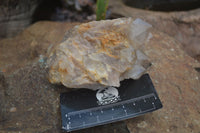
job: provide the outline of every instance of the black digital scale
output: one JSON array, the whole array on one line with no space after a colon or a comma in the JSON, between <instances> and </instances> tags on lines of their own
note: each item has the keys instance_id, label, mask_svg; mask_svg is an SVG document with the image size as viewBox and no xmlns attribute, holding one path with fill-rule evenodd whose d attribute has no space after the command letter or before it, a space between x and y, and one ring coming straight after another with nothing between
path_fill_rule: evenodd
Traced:
<instances>
[{"instance_id":1,"label":"black digital scale","mask_svg":"<svg viewBox=\"0 0 200 133\"><path fill-rule=\"evenodd\" d=\"M121 82L119 88L113 87L109 87L98 91L94 91L87 89L81 89L74 91L63 93L60 96L61 109L62 121L62 129L68 131L72 131L91 127L110 123L127 119L135 117L162 108L162 104L158 96L150 78L148 74L144 74L140 79L136 80L131 79L127 79Z\"/></svg>"}]
</instances>

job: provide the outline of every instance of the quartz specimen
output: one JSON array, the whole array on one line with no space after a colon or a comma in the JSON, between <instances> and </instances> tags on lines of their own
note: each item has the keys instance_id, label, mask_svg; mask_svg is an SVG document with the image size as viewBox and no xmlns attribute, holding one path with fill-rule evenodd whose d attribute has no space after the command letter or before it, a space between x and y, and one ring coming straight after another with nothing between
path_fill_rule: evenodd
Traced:
<instances>
[{"instance_id":1,"label":"quartz specimen","mask_svg":"<svg viewBox=\"0 0 200 133\"><path fill-rule=\"evenodd\" d=\"M142 74L144 74L148 66L149 62L147 58L141 50L144 42L148 40L148 29L152 26L145 22L140 19L133 20L132 18L121 18L119 19L109 20L95 21L75 26L74 28L67 32L63 42L59 44L54 48L52 50L50 54L47 62L49 69L49 81L52 83L61 83L67 87L72 88L86 88L94 90L104 88L109 86L113 86L118 87L121 80L130 78L134 79L138 79Z\"/></svg>"}]
</instances>

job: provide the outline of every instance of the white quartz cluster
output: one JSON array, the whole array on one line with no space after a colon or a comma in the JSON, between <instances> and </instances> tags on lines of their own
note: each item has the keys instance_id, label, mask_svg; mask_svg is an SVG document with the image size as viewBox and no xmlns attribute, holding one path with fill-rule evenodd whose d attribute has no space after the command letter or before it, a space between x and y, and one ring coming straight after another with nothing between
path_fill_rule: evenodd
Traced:
<instances>
[{"instance_id":1,"label":"white quartz cluster","mask_svg":"<svg viewBox=\"0 0 200 133\"><path fill-rule=\"evenodd\" d=\"M110 86L114 86L116 87L120 86L120 81L130 78L134 79L138 79L142 74L144 74L148 66L149 61L148 60L141 50L141 48L146 40L148 40L148 36L149 34L148 29L152 26L140 19L133 20L132 18L118 18L120 19L97 21L95 21L75 26L74 28L67 32L66 36L63 42L56 46L52 51L48 59L49 75L49 81L52 83L61 83L65 86L71 88L86 88L95 90L103 88Z\"/></svg>"}]
</instances>

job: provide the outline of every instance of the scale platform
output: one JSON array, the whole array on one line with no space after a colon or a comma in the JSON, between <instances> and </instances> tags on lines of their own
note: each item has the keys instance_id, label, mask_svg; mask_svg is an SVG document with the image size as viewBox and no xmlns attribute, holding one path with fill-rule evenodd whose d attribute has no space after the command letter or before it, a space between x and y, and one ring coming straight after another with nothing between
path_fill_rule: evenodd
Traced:
<instances>
[{"instance_id":1,"label":"scale platform","mask_svg":"<svg viewBox=\"0 0 200 133\"><path fill-rule=\"evenodd\" d=\"M124 80L120 83L120 87L109 87L98 91L94 91L87 89L81 89L65 93L61 93L60 97L61 109L62 125L62 129L67 131L71 131L78 130L91 127L110 123L127 119L135 117L162 108L162 104L159 98L150 78L148 74L144 74L141 78L137 80L129 79Z\"/></svg>"}]
</instances>

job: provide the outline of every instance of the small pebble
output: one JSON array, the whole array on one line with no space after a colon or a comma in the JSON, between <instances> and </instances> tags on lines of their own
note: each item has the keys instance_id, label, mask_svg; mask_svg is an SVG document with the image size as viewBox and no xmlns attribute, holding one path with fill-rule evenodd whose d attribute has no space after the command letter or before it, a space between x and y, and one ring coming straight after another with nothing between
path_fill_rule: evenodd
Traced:
<instances>
[{"instance_id":1,"label":"small pebble","mask_svg":"<svg viewBox=\"0 0 200 133\"><path fill-rule=\"evenodd\" d=\"M39 58L38 62L39 61L41 63L45 62L44 61L44 59L43 55L40 55Z\"/></svg>"},{"instance_id":2,"label":"small pebble","mask_svg":"<svg viewBox=\"0 0 200 133\"><path fill-rule=\"evenodd\" d=\"M138 122L137 127L142 128L148 127L147 126L147 125L146 121L143 121L139 123Z\"/></svg>"},{"instance_id":3,"label":"small pebble","mask_svg":"<svg viewBox=\"0 0 200 133\"><path fill-rule=\"evenodd\" d=\"M34 108L29 108L28 111L32 111L33 109Z\"/></svg>"},{"instance_id":4,"label":"small pebble","mask_svg":"<svg viewBox=\"0 0 200 133\"><path fill-rule=\"evenodd\" d=\"M11 107L10 110L10 112L16 112L17 110L17 108L15 107Z\"/></svg>"},{"instance_id":5,"label":"small pebble","mask_svg":"<svg viewBox=\"0 0 200 133\"><path fill-rule=\"evenodd\" d=\"M172 49L169 50L174 51L173 47Z\"/></svg>"}]
</instances>

